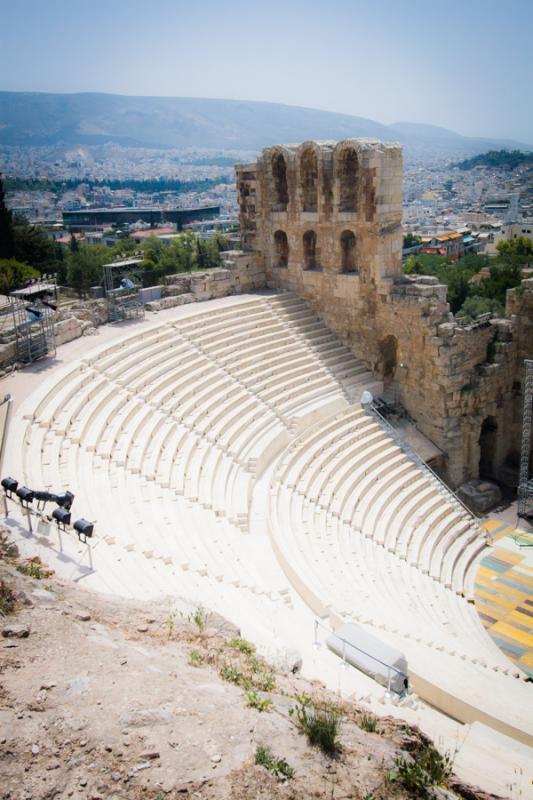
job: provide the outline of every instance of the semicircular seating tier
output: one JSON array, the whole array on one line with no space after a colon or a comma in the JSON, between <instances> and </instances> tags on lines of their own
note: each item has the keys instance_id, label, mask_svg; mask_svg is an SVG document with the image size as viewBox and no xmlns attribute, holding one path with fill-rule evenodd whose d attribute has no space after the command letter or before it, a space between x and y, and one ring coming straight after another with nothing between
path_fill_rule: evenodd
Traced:
<instances>
[{"instance_id":1,"label":"semicircular seating tier","mask_svg":"<svg viewBox=\"0 0 533 800\"><path fill-rule=\"evenodd\" d=\"M247 545L240 532L248 529L249 508L256 475L306 422L348 405L350 398L372 380L370 373L300 300L288 294L259 297L206 311L201 310L120 340L91 354L51 377L23 406L20 433L21 474L28 485L38 487L68 486L77 495L76 504L88 518L97 519L99 536L120 549L120 559L140 554L161 564L185 570L288 602L286 580L277 566L270 571L263 558L260 572L245 555ZM146 583L146 565L141 562L133 591Z\"/></svg>"},{"instance_id":2,"label":"semicircular seating tier","mask_svg":"<svg viewBox=\"0 0 533 800\"><path fill-rule=\"evenodd\" d=\"M470 601L477 563L486 544L474 520L432 474L410 459L380 420L362 410L358 401L364 388L376 387L371 374L301 299L288 293L243 297L181 310L170 320L123 337L52 373L24 403L14 419L9 471L32 488L72 489L80 515L97 521L100 587L130 596L197 592L212 588L204 603L217 605L217 586L234 603L243 600L257 619L271 610L291 615L291 586L316 614L334 624L354 620L406 653L415 689L430 702L461 720L480 719L524 740L527 687L510 674L516 671L485 632ZM270 535L251 535L250 508L260 494Z\"/></svg>"}]
</instances>

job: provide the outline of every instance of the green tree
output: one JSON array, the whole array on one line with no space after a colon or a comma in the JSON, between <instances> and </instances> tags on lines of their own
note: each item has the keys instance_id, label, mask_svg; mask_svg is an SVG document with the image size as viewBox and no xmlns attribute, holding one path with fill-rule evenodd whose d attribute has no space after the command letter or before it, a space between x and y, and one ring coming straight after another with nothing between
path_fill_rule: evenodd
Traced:
<instances>
[{"instance_id":1,"label":"green tree","mask_svg":"<svg viewBox=\"0 0 533 800\"><path fill-rule=\"evenodd\" d=\"M79 245L78 240L75 236L71 231L69 245L69 249L71 253L75 253L79 252Z\"/></svg>"},{"instance_id":2,"label":"green tree","mask_svg":"<svg viewBox=\"0 0 533 800\"><path fill-rule=\"evenodd\" d=\"M421 243L421 237L410 232L405 234L403 238L403 248L406 249L414 246Z\"/></svg>"},{"instance_id":3,"label":"green tree","mask_svg":"<svg viewBox=\"0 0 533 800\"><path fill-rule=\"evenodd\" d=\"M457 312L457 316L473 321L481 315L489 312L493 312L499 317L504 316L504 309L502 305L498 300L478 295L472 295L466 299L462 306Z\"/></svg>"},{"instance_id":4,"label":"green tree","mask_svg":"<svg viewBox=\"0 0 533 800\"><path fill-rule=\"evenodd\" d=\"M196 238L193 233L188 231L175 240L175 252L177 259L178 271L192 271L192 270L196 264Z\"/></svg>"},{"instance_id":5,"label":"green tree","mask_svg":"<svg viewBox=\"0 0 533 800\"><path fill-rule=\"evenodd\" d=\"M14 255L15 251L14 246L13 220L11 211L7 207L5 203L5 197L2 176L0 172L0 258L5 259L11 259Z\"/></svg>"},{"instance_id":6,"label":"green tree","mask_svg":"<svg viewBox=\"0 0 533 800\"><path fill-rule=\"evenodd\" d=\"M533 261L533 242L529 239L523 236L519 236L511 240L502 240L497 244L498 260L505 264L523 266Z\"/></svg>"},{"instance_id":7,"label":"green tree","mask_svg":"<svg viewBox=\"0 0 533 800\"><path fill-rule=\"evenodd\" d=\"M77 292L80 297L87 293L88 289L92 286L101 284L102 280L102 266L109 261L109 251L105 246L99 245L90 246L86 245L80 245L79 251L75 253L71 253L69 257L67 275L68 284Z\"/></svg>"},{"instance_id":8,"label":"green tree","mask_svg":"<svg viewBox=\"0 0 533 800\"><path fill-rule=\"evenodd\" d=\"M203 241L200 237L197 237L196 242L196 262L198 269L204 269L207 265L207 260L206 247Z\"/></svg>"},{"instance_id":9,"label":"green tree","mask_svg":"<svg viewBox=\"0 0 533 800\"><path fill-rule=\"evenodd\" d=\"M221 262L221 257L217 242L212 238L207 241L206 246L206 267L212 268L220 266Z\"/></svg>"},{"instance_id":10,"label":"green tree","mask_svg":"<svg viewBox=\"0 0 533 800\"><path fill-rule=\"evenodd\" d=\"M490 267L490 274L488 278L484 278L480 281L475 294L491 299L496 299L503 307L505 304L507 290L515 287L519 285L521 281L521 266L517 263L496 263Z\"/></svg>"},{"instance_id":11,"label":"green tree","mask_svg":"<svg viewBox=\"0 0 533 800\"><path fill-rule=\"evenodd\" d=\"M22 288L28 281L37 279L39 276L39 272L28 265L15 259L0 259L0 293L7 294L15 289Z\"/></svg>"},{"instance_id":12,"label":"green tree","mask_svg":"<svg viewBox=\"0 0 533 800\"><path fill-rule=\"evenodd\" d=\"M13 218L14 250L14 257L19 261L26 263L39 270L41 274L55 271L56 255L56 247L54 242L49 238L47 233L41 226L29 224L23 215L15 214Z\"/></svg>"}]
</instances>

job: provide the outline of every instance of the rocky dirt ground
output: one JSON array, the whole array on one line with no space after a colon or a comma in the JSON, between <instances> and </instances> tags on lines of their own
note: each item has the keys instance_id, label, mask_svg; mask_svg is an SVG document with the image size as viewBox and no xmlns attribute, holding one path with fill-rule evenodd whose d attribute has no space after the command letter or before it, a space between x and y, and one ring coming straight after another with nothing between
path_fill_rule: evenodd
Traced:
<instances>
[{"instance_id":1,"label":"rocky dirt ground","mask_svg":"<svg viewBox=\"0 0 533 800\"><path fill-rule=\"evenodd\" d=\"M38 561L23 561L0 533L0 800L51 800L58 797L91 800L175 800L182 797L228 800L250 798L325 798L369 800L423 796L485 800L488 796L449 778L445 786L428 789L405 788L394 763L400 754L410 763L427 750L428 740L418 731L389 718L365 717L364 710L325 692L322 687L293 674L271 669L223 618L198 610L185 619L167 606L131 603L91 594L48 573ZM298 726L294 707L328 708L340 721L337 751L328 754L312 744ZM265 766L256 763L257 747L269 748L271 756L282 763Z\"/></svg>"}]
</instances>

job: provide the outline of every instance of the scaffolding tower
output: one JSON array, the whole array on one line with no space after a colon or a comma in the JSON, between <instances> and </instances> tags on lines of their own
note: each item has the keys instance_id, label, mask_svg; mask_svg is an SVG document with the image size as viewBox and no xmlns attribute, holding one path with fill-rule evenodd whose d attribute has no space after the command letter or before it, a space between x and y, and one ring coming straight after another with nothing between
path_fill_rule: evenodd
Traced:
<instances>
[{"instance_id":1,"label":"scaffolding tower","mask_svg":"<svg viewBox=\"0 0 533 800\"><path fill-rule=\"evenodd\" d=\"M129 258L109 264L103 266L103 280L105 296L108 303L110 321L117 321L139 317L144 317L145 311L140 292L142 282L138 265L143 262L143 258Z\"/></svg>"},{"instance_id":2,"label":"scaffolding tower","mask_svg":"<svg viewBox=\"0 0 533 800\"><path fill-rule=\"evenodd\" d=\"M16 360L24 364L29 364L45 356L50 355L54 356L56 352L54 325L55 314L57 307L57 286L53 283L38 282L24 288L11 292L8 297L11 310L16 341Z\"/></svg>"},{"instance_id":3,"label":"scaffolding tower","mask_svg":"<svg viewBox=\"0 0 533 800\"><path fill-rule=\"evenodd\" d=\"M518 517L527 518L533 518L533 477L530 473L532 409L533 403L533 360L525 359L525 371L522 440L521 448L520 469L518 491Z\"/></svg>"}]
</instances>

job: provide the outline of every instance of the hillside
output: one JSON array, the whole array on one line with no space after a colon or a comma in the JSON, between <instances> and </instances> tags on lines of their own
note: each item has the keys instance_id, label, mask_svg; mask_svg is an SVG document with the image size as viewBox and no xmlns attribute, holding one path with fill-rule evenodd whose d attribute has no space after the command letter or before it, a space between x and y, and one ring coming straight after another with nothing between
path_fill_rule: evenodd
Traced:
<instances>
[{"instance_id":1,"label":"hillside","mask_svg":"<svg viewBox=\"0 0 533 800\"><path fill-rule=\"evenodd\" d=\"M428 738L415 727L389 717L379 718L350 702L339 705L339 698L287 669L271 668L228 622L215 614L178 615L174 606L140 604L92 594L47 572L39 560L22 560L0 530L0 619L2 662L0 689L0 762L2 800L51 800L70 797L92 800L175 800L184 796L212 800L303 800L312 797L365 798L406 800L413 795L396 775L395 759L400 755L409 763L434 750ZM327 754L308 742L289 710L304 702L323 703L342 720L335 751ZM489 796L450 777L447 790L435 787L434 797L444 800L489 800Z\"/></svg>"},{"instance_id":2,"label":"hillside","mask_svg":"<svg viewBox=\"0 0 533 800\"><path fill-rule=\"evenodd\" d=\"M528 145L465 137L445 129L411 123L399 123L391 127L366 118L305 108L262 102L193 98L137 97L93 93L63 94L0 92L0 145L37 146L63 143L69 145L95 145L111 142L126 146L257 150L273 142L299 142L308 139L340 139L354 137L372 137L384 140L398 140L415 154L448 153L459 156L474 154L490 147L520 146L528 150Z\"/></svg>"},{"instance_id":3,"label":"hillside","mask_svg":"<svg viewBox=\"0 0 533 800\"><path fill-rule=\"evenodd\" d=\"M533 152L524 153L518 150L500 150L496 151L492 150L459 162L453 166L464 171L472 169L479 166L493 168L508 170L512 170L521 165L528 165L533 166Z\"/></svg>"}]
</instances>

